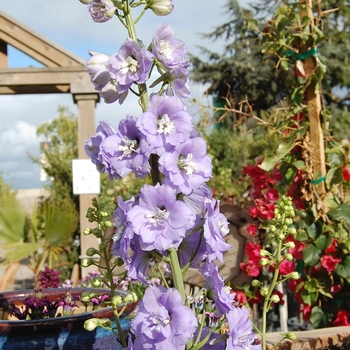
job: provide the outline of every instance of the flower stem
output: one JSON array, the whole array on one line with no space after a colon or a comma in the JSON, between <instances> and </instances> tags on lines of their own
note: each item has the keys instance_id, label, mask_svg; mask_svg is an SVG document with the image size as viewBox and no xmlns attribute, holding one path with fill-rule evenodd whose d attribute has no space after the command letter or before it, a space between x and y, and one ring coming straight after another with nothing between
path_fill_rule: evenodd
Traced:
<instances>
[{"instance_id":1,"label":"flower stem","mask_svg":"<svg viewBox=\"0 0 350 350\"><path fill-rule=\"evenodd\" d=\"M173 277L174 286L179 292L181 296L184 303L185 303L185 293L183 277L181 268L180 266L177 251L173 248L168 249L168 250L170 261L170 265Z\"/></svg>"},{"instance_id":2,"label":"flower stem","mask_svg":"<svg viewBox=\"0 0 350 350\"><path fill-rule=\"evenodd\" d=\"M267 318L267 314L271 305L271 300L270 302L271 295L274 289L277 284L278 277L279 275L279 268L281 260L282 242L283 244L282 240L278 240L278 244L276 256L276 264L274 270L273 278L267 294L264 299L263 309L262 314L262 328L261 332L262 336L262 350L266 350L266 338Z\"/></svg>"}]
</instances>

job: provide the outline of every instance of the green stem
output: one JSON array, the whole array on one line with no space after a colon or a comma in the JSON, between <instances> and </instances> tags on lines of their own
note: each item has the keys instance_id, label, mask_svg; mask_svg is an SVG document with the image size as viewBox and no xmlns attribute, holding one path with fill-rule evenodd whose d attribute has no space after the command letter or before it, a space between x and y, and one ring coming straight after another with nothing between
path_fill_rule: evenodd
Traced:
<instances>
[{"instance_id":1,"label":"green stem","mask_svg":"<svg viewBox=\"0 0 350 350\"><path fill-rule=\"evenodd\" d=\"M270 299L272 293L274 289L277 284L277 282L279 274L279 267L281 262L282 240L278 240L278 244L276 258L276 264L274 270L273 278L267 295L264 298L263 310L262 315L262 328L261 332L262 336L262 350L266 350L266 340L267 318L267 313L269 310L271 304Z\"/></svg>"},{"instance_id":2,"label":"green stem","mask_svg":"<svg viewBox=\"0 0 350 350\"><path fill-rule=\"evenodd\" d=\"M179 292L181 296L184 303L185 303L185 293L183 277L181 268L180 267L179 260L178 258L177 251L173 248L168 249L168 250L170 261L170 265L173 277L174 286Z\"/></svg>"}]
</instances>

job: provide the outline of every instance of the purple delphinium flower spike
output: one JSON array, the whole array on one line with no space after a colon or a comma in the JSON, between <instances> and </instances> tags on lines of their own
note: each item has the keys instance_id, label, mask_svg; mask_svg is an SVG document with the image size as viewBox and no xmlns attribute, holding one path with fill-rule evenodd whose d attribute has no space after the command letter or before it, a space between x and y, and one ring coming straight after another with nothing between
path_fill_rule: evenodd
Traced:
<instances>
[{"instance_id":1,"label":"purple delphinium flower spike","mask_svg":"<svg viewBox=\"0 0 350 350\"><path fill-rule=\"evenodd\" d=\"M173 288L167 289L161 286L150 286L146 291L143 300L140 301L138 311L131 324L131 329L136 337L134 345L136 349L156 349L163 350L167 349L178 350L183 350L185 346L191 338L198 326L196 317L192 310L183 304L182 299L179 292Z\"/></svg>"},{"instance_id":2,"label":"purple delphinium flower spike","mask_svg":"<svg viewBox=\"0 0 350 350\"><path fill-rule=\"evenodd\" d=\"M223 279L219 276L218 269L217 265L213 262L209 263L205 263L199 268L199 272L205 277L206 281L204 286L207 290L207 296L214 301L216 307L215 316L218 317L229 312L233 308L233 304L234 294L228 294L225 288Z\"/></svg>"},{"instance_id":3,"label":"purple delphinium flower spike","mask_svg":"<svg viewBox=\"0 0 350 350\"><path fill-rule=\"evenodd\" d=\"M188 67L187 63L186 65L182 65L170 71L169 76L168 80L167 78L168 86L166 92L168 96L173 96L173 95L177 96L181 98L191 98L191 96L189 84L189 72L187 65Z\"/></svg>"},{"instance_id":4,"label":"purple delphinium flower spike","mask_svg":"<svg viewBox=\"0 0 350 350\"><path fill-rule=\"evenodd\" d=\"M96 90L101 91L104 86L108 83L110 79L110 75L107 69L106 64L108 61L110 56L97 52L93 51L89 51L90 59L88 59L86 63L91 80Z\"/></svg>"},{"instance_id":5,"label":"purple delphinium flower spike","mask_svg":"<svg viewBox=\"0 0 350 350\"><path fill-rule=\"evenodd\" d=\"M184 62L187 51L187 48L184 42L175 38L175 34L172 28L168 24L164 23L158 27L153 37L152 44L152 51L155 57L161 64L161 65L167 69L173 69L179 66Z\"/></svg>"},{"instance_id":6,"label":"purple delphinium flower spike","mask_svg":"<svg viewBox=\"0 0 350 350\"><path fill-rule=\"evenodd\" d=\"M234 307L226 316L229 327L229 337L226 343L226 350L261 350L261 345L252 329L252 323L249 317L250 313L249 309L243 306L244 307Z\"/></svg>"},{"instance_id":7,"label":"purple delphinium flower spike","mask_svg":"<svg viewBox=\"0 0 350 350\"><path fill-rule=\"evenodd\" d=\"M157 186L144 185L141 189L139 199L139 203L129 210L127 217L132 226L135 233L140 236L141 245L141 249L149 251L155 249L163 252L170 248L177 248L185 236L187 230L194 226L195 215L191 209L182 201L177 199L175 192L169 185L155 185Z\"/></svg>"},{"instance_id":8,"label":"purple delphinium flower spike","mask_svg":"<svg viewBox=\"0 0 350 350\"><path fill-rule=\"evenodd\" d=\"M199 187L211 178L212 174L211 159L206 154L206 143L202 138L198 137L193 139L190 139L176 146L172 152L164 152L159 160L159 166L160 170L165 176L164 183L170 185L178 191L187 195Z\"/></svg>"},{"instance_id":9,"label":"purple delphinium flower spike","mask_svg":"<svg viewBox=\"0 0 350 350\"><path fill-rule=\"evenodd\" d=\"M118 132L107 137L101 142L100 149L100 153L98 158L105 168L108 173L110 178L120 178L132 172L134 172L137 177L145 177L150 171L149 159L150 153L150 149L144 135L140 132L136 126L136 118L130 115L119 123Z\"/></svg>"},{"instance_id":10,"label":"purple delphinium flower spike","mask_svg":"<svg viewBox=\"0 0 350 350\"><path fill-rule=\"evenodd\" d=\"M116 8L112 0L92 0L88 5L88 10L93 20L93 21L101 23L110 20L113 16L115 12Z\"/></svg>"},{"instance_id":11,"label":"purple delphinium flower spike","mask_svg":"<svg viewBox=\"0 0 350 350\"><path fill-rule=\"evenodd\" d=\"M96 130L96 134L89 139L86 143L84 148L86 153L91 159L92 163L96 165L97 170L100 172L106 172L105 165L100 162L99 158L100 150L100 146L103 140L107 137L117 132L107 121L101 121Z\"/></svg>"},{"instance_id":12,"label":"purple delphinium flower spike","mask_svg":"<svg viewBox=\"0 0 350 350\"><path fill-rule=\"evenodd\" d=\"M226 243L224 237L229 232L227 219L219 210L219 201L213 199L206 202L206 209L204 227L204 238L206 242L206 252L208 263L217 259L223 263L223 255L222 253L230 249L231 249L231 245Z\"/></svg>"},{"instance_id":13,"label":"purple delphinium flower spike","mask_svg":"<svg viewBox=\"0 0 350 350\"><path fill-rule=\"evenodd\" d=\"M150 101L146 112L142 114L137 121L137 125L140 130L146 137L148 144L154 148L153 152L160 155L166 150L171 150L177 145L187 140L190 136L194 128L192 124L192 116L185 110L185 106L180 98L173 96L172 97L153 95Z\"/></svg>"},{"instance_id":14,"label":"purple delphinium flower spike","mask_svg":"<svg viewBox=\"0 0 350 350\"><path fill-rule=\"evenodd\" d=\"M108 69L110 74L118 83L120 85L127 89L134 83L144 83L148 79L151 68L153 64L154 58L153 54L149 51L140 47L136 42L128 38L121 47L118 53L111 56L107 64Z\"/></svg>"}]
</instances>

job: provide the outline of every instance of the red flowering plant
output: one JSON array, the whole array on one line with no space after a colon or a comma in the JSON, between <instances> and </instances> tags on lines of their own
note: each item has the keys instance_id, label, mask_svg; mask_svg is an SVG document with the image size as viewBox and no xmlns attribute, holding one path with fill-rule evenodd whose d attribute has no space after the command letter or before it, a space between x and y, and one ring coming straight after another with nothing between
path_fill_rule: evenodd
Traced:
<instances>
[{"instance_id":1,"label":"red flowering plant","mask_svg":"<svg viewBox=\"0 0 350 350\"><path fill-rule=\"evenodd\" d=\"M254 288L265 280L271 281L274 265L260 256L262 251L268 255L273 253L277 243L270 238L268 220L279 220L280 214L276 209L276 203L283 194L292 199L296 215L292 219L293 230L284 237L284 244L289 246L279 267L279 272L281 276L298 271L299 278L288 282L289 289L294 292L305 320L310 320L314 327L348 325L350 321L350 300L349 296L350 268L350 240L349 236L350 224L349 186L350 176L350 152L349 141L336 141L325 127L325 121L332 117L321 103L320 84L326 68L317 52L317 45L323 38L320 31L315 35L315 23L322 23L321 18L315 19L311 8L297 3L290 6L284 5L278 9L268 31L262 32L264 52L278 57L278 68L293 72L295 86L283 108L277 108L271 116L271 130L279 134L281 142L277 150L268 158L256 160L256 164L245 167L243 174L250 179L251 216L258 219L261 223L258 231L255 227L249 227L248 231L251 235L266 234L262 244L247 244L246 249L249 262L241 264L242 271L260 281L249 287L243 286L250 302L258 301L257 295L262 291Z\"/></svg>"}]
</instances>

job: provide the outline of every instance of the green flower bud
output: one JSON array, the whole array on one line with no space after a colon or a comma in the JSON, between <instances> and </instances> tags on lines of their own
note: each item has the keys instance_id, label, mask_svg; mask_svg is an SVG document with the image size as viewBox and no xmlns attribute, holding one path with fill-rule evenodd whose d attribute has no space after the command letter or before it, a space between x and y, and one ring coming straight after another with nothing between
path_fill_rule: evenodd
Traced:
<instances>
[{"instance_id":1,"label":"green flower bud","mask_svg":"<svg viewBox=\"0 0 350 350\"><path fill-rule=\"evenodd\" d=\"M260 259L260 265L263 266L263 267L268 265L269 264L269 260L265 258L261 258L263 259Z\"/></svg>"},{"instance_id":2,"label":"green flower bud","mask_svg":"<svg viewBox=\"0 0 350 350\"><path fill-rule=\"evenodd\" d=\"M121 267L124 263L123 259L122 259L119 257L115 259L115 262L116 266Z\"/></svg>"},{"instance_id":3,"label":"green flower bud","mask_svg":"<svg viewBox=\"0 0 350 350\"><path fill-rule=\"evenodd\" d=\"M110 220L106 220L104 224L104 226L109 228L113 226L113 224Z\"/></svg>"},{"instance_id":4,"label":"green flower bud","mask_svg":"<svg viewBox=\"0 0 350 350\"><path fill-rule=\"evenodd\" d=\"M123 302L123 298L119 295L115 295L112 299L111 302L112 306L116 308L120 306Z\"/></svg>"},{"instance_id":5,"label":"green flower bud","mask_svg":"<svg viewBox=\"0 0 350 350\"><path fill-rule=\"evenodd\" d=\"M93 255L98 254L98 250L94 248L91 247L87 249L86 254L88 256L95 256Z\"/></svg>"},{"instance_id":6,"label":"green flower bud","mask_svg":"<svg viewBox=\"0 0 350 350\"><path fill-rule=\"evenodd\" d=\"M280 301L280 297L276 294L272 294L271 299L272 302L275 303L279 303Z\"/></svg>"},{"instance_id":7,"label":"green flower bud","mask_svg":"<svg viewBox=\"0 0 350 350\"><path fill-rule=\"evenodd\" d=\"M88 331L93 331L99 326L100 320L96 318L92 318L87 320L84 322L84 329Z\"/></svg>"},{"instance_id":8,"label":"green flower bud","mask_svg":"<svg viewBox=\"0 0 350 350\"><path fill-rule=\"evenodd\" d=\"M275 214L275 219L276 221L280 221L282 218L282 216L278 213L279 214Z\"/></svg>"},{"instance_id":9,"label":"green flower bud","mask_svg":"<svg viewBox=\"0 0 350 350\"><path fill-rule=\"evenodd\" d=\"M290 225L293 224L293 220L290 218L286 218L285 221L286 225Z\"/></svg>"},{"instance_id":10,"label":"green flower bud","mask_svg":"<svg viewBox=\"0 0 350 350\"><path fill-rule=\"evenodd\" d=\"M87 267L93 264L93 261L90 259L85 258L81 260L81 266L83 267Z\"/></svg>"},{"instance_id":11,"label":"green flower bud","mask_svg":"<svg viewBox=\"0 0 350 350\"><path fill-rule=\"evenodd\" d=\"M269 228L270 232L274 233L275 231L276 233L276 229L277 230L275 225L270 225Z\"/></svg>"},{"instance_id":12,"label":"green flower bud","mask_svg":"<svg viewBox=\"0 0 350 350\"><path fill-rule=\"evenodd\" d=\"M108 212L102 211L104 212L100 212L100 214L102 217L106 217L109 216Z\"/></svg>"},{"instance_id":13,"label":"green flower bud","mask_svg":"<svg viewBox=\"0 0 350 350\"><path fill-rule=\"evenodd\" d=\"M264 297L266 297L268 295L269 291L268 287L262 287L260 291L261 295Z\"/></svg>"},{"instance_id":14,"label":"green flower bud","mask_svg":"<svg viewBox=\"0 0 350 350\"><path fill-rule=\"evenodd\" d=\"M95 278L91 281L91 285L96 288L98 288L102 287L104 283L102 279L103 278L97 277Z\"/></svg>"},{"instance_id":15,"label":"green flower bud","mask_svg":"<svg viewBox=\"0 0 350 350\"><path fill-rule=\"evenodd\" d=\"M290 241L286 243L285 246L286 249L294 249L295 247L295 243L291 241Z\"/></svg>"},{"instance_id":16,"label":"green flower bud","mask_svg":"<svg viewBox=\"0 0 350 350\"><path fill-rule=\"evenodd\" d=\"M269 252L267 250L263 249L261 249L259 253L260 257L262 257L269 256Z\"/></svg>"},{"instance_id":17,"label":"green flower bud","mask_svg":"<svg viewBox=\"0 0 350 350\"><path fill-rule=\"evenodd\" d=\"M296 280L300 278L300 276L298 272L295 271L291 273L286 276L289 280L290 279Z\"/></svg>"},{"instance_id":18,"label":"green flower bud","mask_svg":"<svg viewBox=\"0 0 350 350\"><path fill-rule=\"evenodd\" d=\"M127 303L133 303L137 301L138 299L138 298L135 292L132 292L128 294L124 297L124 302Z\"/></svg>"},{"instance_id":19,"label":"green flower bud","mask_svg":"<svg viewBox=\"0 0 350 350\"><path fill-rule=\"evenodd\" d=\"M294 260L293 259L293 255L289 253L286 253L284 256L285 260L290 261Z\"/></svg>"},{"instance_id":20,"label":"green flower bud","mask_svg":"<svg viewBox=\"0 0 350 350\"><path fill-rule=\"evenodd\" d=\"M294 236L294 234L295 236L297 232L295 228L293 227L292 227L288 229L288 234L290 234Z\"/></svg>"},{"instance_id":21,"label":"green flower bud","mask_svg":"<svg viewBox=\"0 0 350 350\"><path fill-rule=\"evenodd\" d=\"M259 280L255 279L253 281L252 279L251 285L254 287L258 287L262 284L261 283Z\"/></svg>"},{"instance_id":22,"label":"green flower bud","mask_svg":"<svg viewBox=\"0 0 350 350\"><path fill-rule=\"evenodd\" d=\"M91 229L89 228L85 228L83 232L85 236L86 235L90 235L91 233Z\"/></svg>"},{"instance_id":23,"label":"green flower bud","mask_svg":"<svg viewBox=\"0 0 350 350\"><path fill-rule=\"evenodd\" d=\"M82 303L87 304L89 303L94 295L95 294L89 291L84 291L81 295L81 299L80 299Z\"/></svg>"},{"instance_id":24,"label":"green flower bud","mask_svg":"<svg viewBox=\"0 0 350 350\"><path fill-rule=\"evenodd\" d=\"M286 334L286 338L290 339L291 340L296 340L297 338L297 336L295 332L290 332Z\"/></svg>"}]
</instances>

